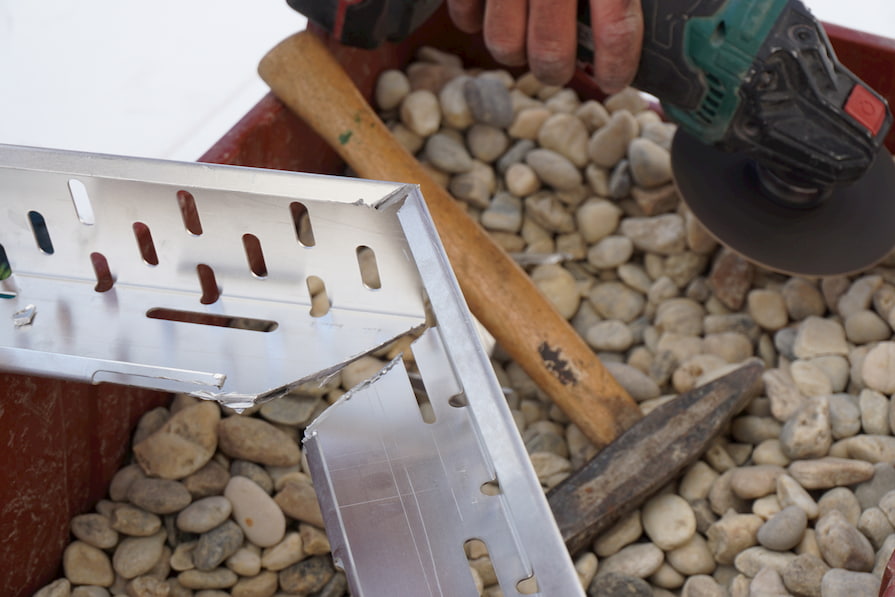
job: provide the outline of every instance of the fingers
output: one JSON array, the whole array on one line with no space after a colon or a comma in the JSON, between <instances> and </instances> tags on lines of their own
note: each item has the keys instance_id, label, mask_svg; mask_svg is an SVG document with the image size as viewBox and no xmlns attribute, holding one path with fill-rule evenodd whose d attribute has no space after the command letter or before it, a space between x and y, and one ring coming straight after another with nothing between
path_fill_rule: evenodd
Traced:
<instances>
[{"instance_id":1,"label":"fingers","mask_svg":"<svg viewBox=\"0 0 895 597\"><path fill-rule=\"evenodd\" d=\"M643 36L643 19L640 0L590 0L595 49L594 79L605 93L615 93L630 85L637 73Z\"/></svg>"},{"instance_id":2,"label":"fingers","mask_svg":"<svg viewBox=\"0 0 895 597\"><path fill-rule=\"evenodd\" d=\"M563 85L571 79L575 70L577 47L577 0L529 0L528 51L528 63L533 74L543 83L551 85Z\"/></svg>"},{"instance_id":3,"label":"fingers","mask_svg":"<svg viewBox=\"0 0 895 597\"><path fill-rule=\"evenodd\" d=\"M468 33L476 33L482 30L485 0L447 0L449 13L456 26L462 31Z\"/></svg>"},{"instance_id":4,"label":"fingers","mask_svg":"<svg viewBox=\"0 0 895 597\"><path fill-rule=\"evenodd\" d=\"M527 0L488 0L485 8L483 34L487 47L497 61L510 66L520 66L526 63L527 54L526 50Z\"/></svg>"},{"instance_id":5,"label":"fingers","mask_svg":"<svg viewBox=\"0 0 895 597\"><path fill-rule=\"evenodd\" d=\"M574 74L577 45L577 0L447 0L450 14L458 28L469 33L483 31L486 44L495 59L506 65L517 66L527 62L533 74L545 84L560 85L567 83ZM621 90L633 81L639 62L643 33L643 21L640 0L590 0L595 49L595 80L606 93L613 93Z\"/></svg>"}]
</instances>

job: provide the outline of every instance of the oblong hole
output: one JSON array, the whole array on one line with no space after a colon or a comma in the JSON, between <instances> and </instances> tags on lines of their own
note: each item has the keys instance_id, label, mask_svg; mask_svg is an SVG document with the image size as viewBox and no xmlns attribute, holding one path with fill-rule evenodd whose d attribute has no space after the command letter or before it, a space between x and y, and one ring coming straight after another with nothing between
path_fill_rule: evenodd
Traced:
<instances>
[{"instance_id":1,"label":"oblong hole","mask_svg":"<svg viewBox=\"0 0 895 597\"><path fill-rule=\"evenodd\" d=\"M145 224L141 222L134 222L133 229L141 255L145 263L154 266L159 265L158 257L151 234L149 227Z\"/></svg>"},{"instance_id":2,"label":"oblong hole","mask_svg":"<svg viewBox=\"0 0 895 597\"><path fill-rule=\"evenodd\" d=\"M536 576L533 573L532 575L517 582L516 589L521 595L533 595L540 592Z\"/></svg>"},{"instance_id":3,"label":"oblong hole","mask_svg":"<svg viewBox=\"0 0 895 597\"><path fill-rule=\"evenodd\" d=\"M455 408L460 408L468 406L468 400L465 394L461 392L452 396L448 400L448 404Z\"/></svg>"},{"instance_id":4,"label":"oblong hole","mask_svg":"<svg viewBox=\"0 0 895 597\"><path fill-rule=\"evenodd\" d=\"M75 209L77 215L81 223L87 225L95 225L95 214L85 185L80 180L72 178L68 180L68 185Z\"/></svg>"},{"instance_id":5,"label":"oblong hole","mask_svg":"<svg viewBox=\"0 0 895 597\"><path fill-rule=\"evenodd\" d=\"M97 252L92 252L90 257L94 270L97 281L95 288L95 292L106 292L112 289L114 282L108 263L104 255Z\"/></svg>"},{"instance_id":6,"label":"oblong hole","mask_svg":"<svg viewBox=\"0 0 895 597\"><path fill-rule=\"evenodd\" d=\"M480 486L480 490L483 495L491 496L495 496L500 495L501 489L498 481L496 480L491 480L484 483Z\"/></svg>"},{"instance_id":7,"label":"oblong hole","mask_svg":"<svg viewBox=\"0 0 895 597\"><path fill-rule=\"evenodd\" d=\"M242 238L250 270L256 276L260 278L266 277L268 272L261 246L260 240L253 234L244 234Z\"/></svg>"},{"instance_id":8,"label":"oblong hole","mask_svg":"<svg viewBox=\"0 0 895 597\"><path fill-rule=\"evenodd\" d=\"M202 227L195 201L192 194L184 190L179 190L177 194L178 203L186 230L191 234L198 236L203 233Z\"/></svg>"},{"instance_id":9,"label":"oblong hole","mask_svg":"<svg viewBox=\"0 0 895 597\"><path fill-rule=\"evenodd\" d=\"M329 312L331 305L323 280L316 276L309 276L307 279L307 286L311 301L310 315L313 317L321 317L325 315Z\"/></svg>"},{"instance_id":10,"label":"oblong hole","mask_svg":"<svg viewBox=\"0 0 895 597\"><path fill-rule=\"evenodd\" d=\"M408 377L411 383L411 386L418 405L423 422L427 424L432 424L436 422L436 415L422 376L417 373L408 373ZM412 354L405 354L405 358L412 358ZM410 353L412 349L408 348L406 352Z\"/></svg>"},{"instance_id":11,"label":"oblong hole","mask_svg":"<svg viewBox=\"0 0 895 597\"><path fill-rule=\"evenodd\" d=\"M293 221L297 238L300 244L306 247L313 247L316 243L314 234L308 210L306 206L299 202L292 202L290 205L290 211Z\"/></svg>"},{"instance_id":12,"label":"oblong hole","mask_svg":"<svg viewBox=\"0 0 895 597\"><path fill-rule=\"evenodd\" d=\"M489 551L486 545L482 540L474 538L467 540L464 544L464 548L472 577L478 576L483 582L490 582L496 579L496 573L493 567Z\"/></svg>"},{"instance_id":13,"label":"oblong hole","mask_svg":"<svg viewBox=\"0 0 895 597\"><path fill-rule=\"evenodd\" d=\"M0 281L5 280L12 275L12 269L10 264L4 247L0 244Z\"/></svg>"},{"instance_id":14,"label":"oblong hole","mask_svg":"<svg viewBox=\"0 0 895 597\"><path fill-rule=\"evenodd\" d=\"M196 266L202 293L200 302L207 305L215 303L220 298L220 290L216 282L214 272L211 267L205 264L200 264Z\"/></svg>"},{"instance_id":15,"label":"oblong hole","mask_svg":"<svg viewBox=\"0 0 895 597\"><path fill-rule=\"evenodd\" d=\"M42 252L49 255L54 253L54 249L44 217L39 212L33 211L29 211L28 216L38 247Z\"/></svg>"},{"instance_id":16,"label":"oblong hole","mask_svg":"<svg viewBox=\"0 0 895 597\"><path fill-rule=\"evenodd\" d=\"M279 326L276 321L242 317L234 317L225 315L161 308L154 308L147 311L146 316L151 319L156 319L183 323L187 323L262 332L272 332Z\"/></svg>"},{"instance_id":17,"label":"oblong hole","mask_svg":"<svg viewBox=\"0 0 895 597\"><path fill-rule=\"evenodd\" d=\"M369 246L357 246L356 253L357 259L362 281L365 287L369 289L381 289L381 280L375 253Z\"/></svg>"}]
</instances>

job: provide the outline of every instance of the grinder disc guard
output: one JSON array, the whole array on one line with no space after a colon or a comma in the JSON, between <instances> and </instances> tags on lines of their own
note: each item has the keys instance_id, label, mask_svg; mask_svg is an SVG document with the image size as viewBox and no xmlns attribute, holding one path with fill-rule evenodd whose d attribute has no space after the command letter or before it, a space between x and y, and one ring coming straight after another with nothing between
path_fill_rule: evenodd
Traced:
<instances>
[{"instance_id":1,"label":"grinder disc guard","mask_svg":"<svg viewBox=\"0 0 895 597\"><path fill-rule=\"evenodd\" d=\"M681 197L696 217L717 240L748 259L770 269L793 275L830 276L853 273L873 265L888 255L895 245L895 164L887 151L882 150L864 176L853 183L836 188L822 203L810 208L787 207L771 198L760 184L755 163L745 155L725 152L701 142L685 132L678 130L672 145L672 167L675 181Z\"/></svg>"}]
</instances>

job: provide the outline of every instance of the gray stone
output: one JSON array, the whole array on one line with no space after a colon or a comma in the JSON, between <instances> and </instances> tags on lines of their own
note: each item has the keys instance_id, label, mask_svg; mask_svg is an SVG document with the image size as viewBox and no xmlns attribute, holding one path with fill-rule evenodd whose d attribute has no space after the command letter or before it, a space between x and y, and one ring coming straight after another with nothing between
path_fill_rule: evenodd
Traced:
<instances>
[{"instance_id":1,"label":"gray stone","mask_svg":"<svg viewBox=\"0 0 895 597\"><path fill-rule=\"evenodd\" d=\"M875 551L867 538L854 526L848 522L842 513L837 510L833 510L818 520L815 527L817 542L824 559L832 568L842 568L853 571L864 572L872 570L875 560Z\"/></svg>"},{"instance_id":2,"label":"gray stone","mask_svg":"<svg viewBox=\"0 0 895 597\"><path fill-rule=\"evenodd\" d=\"M97 513L89 513L72 517L71 526L72 534L78 539L88 544L101 549L108 549L114 547L118 541L118 534L111 526L110 518Z\"/></svg>"},{"instance_id":3,"label":"gray stone","mask_svg":"<svg viewBox=\"0 0 895 597\"><path fill-rule=\"evenodd\" d=\"M800 321L811 316L821 317L825 313L826 307L822 294L815 284L805 279L795 277L787 280L781 290L790 318L795 321Z\"/></svg>"},{"instance_id":4,"label":"gray stone","mask_svg":"<svg viewBox=\"0 0 895 597\"><path fill-rule=\"evenodd\" d=\"M880 342L868 351L861 370L863 381L868 388L889 395L895 393L895 368L891 367L891 363L895 361L895 342Z\"/></svg>"},{"instance_id":5,"label":"gray stone","mask_svg":"<svg viewBox=\"0 0 895 597\"><path fill-rule=\"evenodd\" d=\"M631 322L642 314L646 301L642 294L618 282L607 282L593 286L587 296L597 312L602 318Z\"/></svg>"},{"instance_id":6,"label":"gray stone","mask_svg":"<svg viewBox=\"0 0 895 597\"><path fill-rule=\"evenodd\" d=\"M313 556L288 567L279 572L279 582L282 590L291 593L309 594L321 589L328 583L335 573L333 566L329 558L324 556Z\"/></svg>"},{"instance_id":7,"label":"gray stone","mask_svg":"<svg viewBox=\"0 0 895 597\"><path fill-rule=\"evenodd\" d=\"M765 547L777 551L787 551L795 547L801 541L807 526L807 516L804 510L797 506L788 506L772 517L760 528L757 534L758 542Z\"/></svg>"},{"instance_id":8,"label":"gray stone","mask_svg":"<svg viewBox=\"0 0 895 597\"><path fill-rule=\"evenodd\" d=\"M425 89L419 89L409 93L402 102L400 108L400 114L401 122L409 129L422 137L427 137L437 132L441 124L441 110L437 98L433 92Z\"/></svg>"},{"instance_id":9,"label":"gray stone","mask_svg":"<svg viewBox=\"0 0 895 597\"><path fill-rule=\"evenodd\" d=\"M844 324L847 339L854 344L865 344L882 341L891 338L892 334L892 329L887 322L882 319L878 314L870 310L861 310L853 313L846 318Z\"/></svg>"},{"instance_id":10,"label":"gray stone","mask_svg":"<svg viewBox=\"0 0 895 597\"><path fill-rule=\"evenodd\" d=\"M586 242L590 244L595 243L614 233L618 226L623 212L619 207L612 203L602 199L594 198L586 201L576 211L576 223L579 231Z\"/></svg>"},{"instance_id":11,"label":"gray stone","mask_svg":"<svg viewBox=\"0 0 895 597\"><path fill-rule=\"evenodd\" d=\"M217 404L207 401L202 401L179 411L168 419L155 431L134 445L134 456L146 474L169 479L180 479L188 476L203 467L213 457L217 444L217 426L220 419L220 409Z\"/></svg>"},{"instance_id":12,"label":"gray stone","mask_svg":"<svg viewBox=\"0 0 895 597\"><path fill-rule=\"evenodd\" d=\"M193 552L193 562L198 570L207 572L215 569L238 550L243 543L244 535L241 527L231 520L228 520L217 527L201 535Z\"/></svg>"},{"instance_id":13,"label":"gray stone","mask_svg":"<svg viewBox=\"0 0 895 597\"><path fill-rule=\"evenodd\" d=\"M461 75L446 83L441 89L438 96L444 122L449 126L458 130L463 130L470 126L474 121L470 108L466 100L464 88L470 77Z\"/></svg>"},{"instance_id":14,"label":"gray stone","mask_svg":"<svg viewBox=\"0 0 895 597\"><path fill-rule=\"evenodd\" d=\"M161 519L157 515L127 504L121 504L112 510L110 517L111 526L114 530L126 535L133 536L149 536L155 534L161 527Z\"/></svg>"},{"instance_id":15,"label":"gray stone","mask_svg":"<svg viewBox=\"0 0 895 597\"><path fill-rule=\"evenodd\" d=\"M630 170L630 165L627 159L622 159L611 171L609 181L609 197L615 200L620 200L628 197L632 190L633 182Z\"/></svg>"},{"instance_id":16,"label":"gray stone","mask_svg":"<svg viewBox=\"0 0 895 597\"><path fill-rule=\"evenodd\" d=\"M854 436L861 430L861 414L856 398L847 394L838 393L829 397L831 433L834 439L840 439Z\"/></svg>"},{"instance_id":17,"label":"gray stone","mask_svg":"<svg viewBox=\"0 0 895 597\"><path fill-rule=\"evenodd\" d=\"M645 188L652 188L665 184L671 180L671 163L670 154L667 150L650 140L642 137L633 139L629 145L627 153L634 182L638 185Z\"/></svg>"},{"instance_id":18,"label":"gray stone","mask_svg":"<svg viewBox=\"0 0 895 597\"><path fill-rule=\"evenodd\" d=\"M391 69L382 72L377 79L374 96L377 107L381 110L391 110L397 108L410 91L410 84L406 76L402 71L395 69Z\"/></svg>"},{"instance_id":19,"label":"gray stone","mask_svg":"<svg viewBox=\"0 0 895 597\"><path fill-rule=\"evenodd\" d=\"M178 582L185 588L197 590L222 589L227 589L234 586L238 581L238 576L232 571L226 568L216 568L218 569L207 571L203 571L195 569L182 572L177 576Z\"/></svg>"},{"instance_id":20,"label":"gray stone","mask_svg":"<svg viewBox=\"0 0 895 597\"><path fill-rule=\"evenodd\" d=\"M612 115L608 123L596 131L589 140L588 153L591 160L600 167L613 168L626 154L629 145L638 133L639 125L631 113L626 110L620 110Z\"/></svg>"},{"instance_id":21,"label":"gray stone","mask_svg":"<svg viewBox=\"0 0 895 597\"><path fill-rule=\"evenodd\" d=\"M870 480L860 484L855 489L855 494L862 508L865 509L878 505L882 497L889 492L895 490L895 466L887 462L882 462L874 465L874 475Z\"/></svg>"},{"instance_id":22,"label":"gray stone","mask_svg":"<svg viewBox=\"0 0 895 597\"><path fill-rule=\"evenodd\" d=\"M172 480L149 478L135 480L130 486L127 495L129 502L149 512L156 514L168 514L177 512L187 506L192 500L190 493L182 483Z\"/></svg>"},{"instance_id":23,"label":"gray stone","mask_svg":"<svg viewBox=\"0 0 895 597\"><path fill-rule=\"evenodd\" d=\"M613 269L627 263L632 257L634 250L633 242L629 238L622 236L609 236L602 239L592 246L587 252L587 261L596 268L601 269Z\"/></svg>"},{"instance_id":24,"label":"gray stone","mask_svg":"<svg viewBox=\"0 0 895 597\"><path fill-rule=\"evenodd\" d=\"M512 102L509 91L501 81L495 78L484 76L479 76L466 81L464 85L464 95L474 120L480 123L492 125L501 128L507 128L512 124L514 116Z\"/></svg>"},{"instance_id":25,"label":"gray stone","mask_svg":"<svg viewBox=\"0 0 895 597\"><path fill-rule=\"evenodd\" d=\"M575 165L560 153L547 149L534 149L525 156L525 161L536 173L543 182L558 190L568 190L580 187L583 183L583 178L581 173Z\"/></svg>"},{"instance_id":26,"label":"gray stone","mask_svg":"<svg viewBox=\"0 0 895 597\"><path fill-rule=\"evenodd\" d=\"M262 417L271 422L277 424L302 427L308 424L321 405L321 398L317 396L296 393L287 395L263 404L259 412Z\"/></svg>"},{"instance_id":27,"label":"gray stone","mask_svg":"<svg viewBox=\"0 0 895 597\"><path fill-rule=\"evenodd\" d=\"M211 530L220 525L229 517L232 511L232 507L229 500L222 496L211 496L194 502L182 510L178 515L176 521L177 527L186 532L201 534Z\"/></svg>"},{"instance_id":28,"label":"gray stone","mask_svg":"<svg viewBox=\"0 0 895 597\"><path fill-rule=\"evenodd\" d=\"M617 573L611 572L602 575L598 574L592 581L588 587L587 591L588 597L653 597L653 590L645 580L639 578Z\"/></svg>"},{"instance_id":29,"label":"gray stone","mask_svg":"<svg viewBox=\"0 0 895 597\"><path fill-rule=\"evenodd\" d=\"M829 402L824 398L815 398L805 402L785 423L780 435L781 446L785 455L793 460L819 458L827 455L832 444L832 435Z\"/></svg>"},{"instance_id":30,"label":"gray stone","mask_svg":"<svg viewBox=\"0 0 895 597\"><path fill-rule=\"evenodd\" d=\"M81 541L74 541L67 546L63 554L63 568L66 578L72 583L78 585L93 585L107 587L112 585L114 581L114 574L111 563L107 554L99 548Z\"/></svg>"},{"instance_id":31,"label":"gray stone","mask_svg":"<svg viewBox=\"0 0 895 597\"><path fill-rule=\"evenodd\" d=\"M527 197L524 201L525 215L549 233L569 233L574 231L575 227L573 216L568 212L563 204L554 194L547 191L543 191Z\"/></svg>"},{"instance_id":32,"label":"gray stone","mask_svg":"<svg viewBox=\"0 0 895 597\"><path fill-rule=\"evenodd\" d=\"M841 324L836 321L814 316L810 316L800 323L795 341L794 352L797 357L804 359L827 355L848 355L848 346L845 336L845 331Z\"/></svg>"},{"instance_id":33,"label":"gray stone","mask_svg":"<svg viewBox=\"0 0 895 597\"><path fill-rule=\"evenodd\" d=\"M129 537L122 540L116 548L112 561L113 568L117 574L126 579L130 579L146 573L152 570L162 556L166 535L165 531L160 531L151 537Z\"/></svg>"},{"instance_id":34,"label":"gray stone","mask_svg":"<svg viewBox=\"0 0 895 597\"><path fill-rule=\"evenodd\" d=\"M873 465L867 462L855 460L830 457L815 460L795 461L788 467L788 473L806 489L810 490L819 489L827 489L838 486L847 486L866 481L872 477L874 473Z\"/></svg>"},{"instance_id":35,"label":"gray stone","mask_svg":"<svg viewBox=\"0 0 895 597\"><path fill-rule=\"evenodd\" d=\"M445 133L435 133L427 139L423 150L425 158L435 167L443 172L450 173L458 173L467 172L473 168L473 159L463 144L453 136Z\"/></svg>"},{"instance_id":36,"label":"gray stone","mask_svg":"<svg viewBox=\"0 0 895 597\"><path fill-rule=\"evenodd\" d=\"M548 117L539 130L537 140L541 147L555 151L563 155L577 167L582 169L588 162L588 146L589 138L587 130L580 119L573 115L562 113L558 113Z\"/></svg>"},{"instance_id":37,"label":"gray stone","mask_svg":"<svg viewBox=\"0 0 895 597\"><path fill-rule=\"evenodd\" d=\"M277 466L291 466L299 463L301 456L299 448L295 441L282 431L262 420L238 415L223 419L219 424L219 448L223 453L232 458L242 459L266 465Z\"/></svg>"},{"instance_id":38,"label":"gray stone","mask_svg":"<svg viewBox=\"0 0 895 597\"><path fill-rule=\"evenodd\" d=\"M795 595L803 595L807 597L822 597L821 590L821 584L823 577L830 568L823 560L814 554L802 553L790 562L784 569L781 575L786 588Z\"/></svg>"},{"instance_id":39,"label":"gray stone","mask_svg":"<svg viewBox=\"0 0 895 597\"><path fill-rule=\"evenodd\" d=\"M851 597L876 597L879 590L879 578L867 572L856 572L839 569L832 569L823 576L821 587L821 597L839 597L847 595Z\"/></svg>"},{"instance_id":40,"label":"gray stone","mask_svg":"<svg viewBox=\"0 0 895 597\"><path fill-rule=\"evenodd\" d=\"M710 525L706 533L709 548L716 561L721 564L732 564L739 553L757 544L757 534L763 523L763 519L753 514L741 514L729 509L722 517Z\"/></svg>"},{"instance_id":41,"label":"gray stone","mask_svg":"<svg viewBox=\"0 0 895 597\"><path fill-rule=\"evenodd\" d=\"M632 240L636 248L641 251L666 255L682 252L686 247L685 227L683 218L677 214L665 214L650 218L625 218L620 225L620 233Z\"/></svg>"}]
</instances>

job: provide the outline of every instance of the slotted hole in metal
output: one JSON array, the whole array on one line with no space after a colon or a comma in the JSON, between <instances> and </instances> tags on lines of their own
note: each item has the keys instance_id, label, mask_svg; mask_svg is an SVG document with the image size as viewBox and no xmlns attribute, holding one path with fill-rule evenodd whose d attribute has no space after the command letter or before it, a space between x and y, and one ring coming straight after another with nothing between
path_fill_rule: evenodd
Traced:
<instances>
[{"instance_id":1,"label":"slotted hole in metal","mask_svg":"<svg viewBox=\"0 0 895 597\"><path fill-rule=\"evenodd\" d=\"M453 407L460 408L468 406L468 402L467 398L463 392L451 396L448 400L448 404Z\"/></svg>"},{"instance_id":2,"label":"slotted hole in metal","mask_svg":"<svg viewBox=\"0 0 895 597\"><path fill-rule=\"evenodd\" d=\"M267 268L260 241L255 235L246 233L242 238L250 270L256 277L265 278L268 274Z\"/></svg>"},{"instance_id":3,"label":"slotted hole in metal","mask_svg":"<svg viewBox=\"0 0 895 597\"><path fill-rule=\"evenodd\" d=\"M28 212L28 217L39 249L44 253L50 255L54 253L54 248L44 217L38 212L33 210Z\"/></svg>"},{"instance_id":4,"label":"slotted hole in metal","mask_svg":"<svg viewBox=\"0 0 895 597\"><path fill-rule=\"evenodd\" d=\"M480 490L483 495L491 496L495 496L500 495L501 491L499 483L495 478L494 480L490 480L484 483L480 486Z\"/></svg>"},{"instance_id":5,"label":"slotted hole in metal","mask_svg":"<svg viewBox=\"0 0 895 597\"><path fill-rule=\"evenodd\" d=\"M420 410L421 417L424 423L431 424L436 423L436 416L426 387L423 379L421 375L415 372L408 373L416 402ZM408 347L405 351L405 359L410 361L414 360L412 354L412 348Z\"/></svg>"},{"instance_id":6,"label":"slotted hole in metal","mask_svg":"<svg viewBox=\"0 0 895 597\"><path fill-rule=\"evenodd\" d=\"M307 286L311 301L310 315L313 317L321 317L325 315L329 312L331 305L323 280L317 276L312 276L307 277Z\"/></svg>"},{"instance_id":7,"label":"slotted hole in metal","mask_svg":"<svg viewBox=\"0 0 895 597\"><path fill-rule=\"evenodd\" d=\"M144 222L134 222L133 229L142 258L146 264L156 266L159 262L156 250L149 227Z\"/></svg>"},{"instance_id":8,"label":"slotted hole in metal","mask_svg":"<svg viewBox=\"0 0 895 597\"><path fill-rule=\"evenodd\" d=\"M209 305L215 303L220 297L220 290L217 284L215 275L213 269L206 264L197 264L197 272L202 292L200 300L201 304Z\"/></svg>"},{"instance_id":9,"label":"slotted hole in metal","mask_svg":"<svg viewBox=\"0 0 895 597\"><path fill-rule=\"evenodd\" d=\"M539 588L536 576L533 573L532 575L517 582L516 589L520 594L527 595L533 595L539 593Z\"/></svg>"},{"instance_id":10,"label":"slotted hole in metal","mask_svg":"<svg viewBox=\"0 0 895 597\"><path fill-rule=\"evenodd\" d=\"M7 255L4 247L0 244L0 281L5 280L12 275L12 269Z\"/></svg>"},{"instance_id":11,"label":"slotted hole in metal","mask_svg":"<svg viewBox=\"0 0 895 597\"><path fill-rule=\"evenodd\" d=\"M95 225L95 214L86 187L80 180L72 178L68 180L68 185L76 213L81 223L85 225Z\"/></svg>"},{"instance_id":12,"label":"slotted hole in metal","mask_svg":"<svg viewBox=\"0 0 895 597\"><path fill-rule=\"evenodd\" d=\"M186 230L191 234L197 236L201 235L203 231L195 199L192 194L184 190L178 190L177 195L178 203Z\"/></svg>"},{"instance_id":13,"label":"slotted hole in metal","mask_svg":"<svg viewBox=\"0 0 895 597\"><path fill-rule=\"evenodd\" d=\"M223 315L163 308L154 308L147 311L146 316L151 319L156 319L182 323L187 323L262 332L272 332L279 326L276 321L242 317L234 317Z\"/></svg>"},{"instance_id":14,"label":"slotted hole in metal","mask_svg":"<svg viewBox=\"0 0 895 597\"><path fill-rule=\"evenodd\" d=\"M470 575L475 573L481 578L495 578L496 574L494 570L489 551L485 542L477 538L473 538L467 540L464 544L464 548L470 568Z\"/></svg>"},{"instance_id":15,"label":"slotted hole in metal","mask_svg":"<svg viewBox=\"0 0 895 597\"><path fill-rule=\"evenodd\" d=\"M366 288L374 290L381 288L381 281L380 274L375 253L370 247L363 245L357 247L356 254L362 281Z\"/></svg>"},{"instance_id":16,"label":"slotted hole in metal","mask_svg":"<svg viewBox=\"0 0 895 597\"><path fill-rule=\"evenodd\" d=\"M293 221L296 233L297 239L302 246L309 247L313 247L316 243L309 213L307 207L302 203L293 201L290 205L290 211Z\"/></svg>"},{"instance_id":17,"label":"slotted hole in metal","mask_svg":"<svg viewBox=\"0 0 895 597\"><path fill-rule=\"evenodd\" d=\"M111 273L107 260L103 254L96 252L92 252L90 257L94 270L97 282L94 288L96 292L106 292L112 289L114 285L114 279Z\"/></svg>"}]
</instances>

